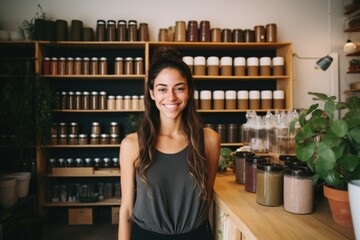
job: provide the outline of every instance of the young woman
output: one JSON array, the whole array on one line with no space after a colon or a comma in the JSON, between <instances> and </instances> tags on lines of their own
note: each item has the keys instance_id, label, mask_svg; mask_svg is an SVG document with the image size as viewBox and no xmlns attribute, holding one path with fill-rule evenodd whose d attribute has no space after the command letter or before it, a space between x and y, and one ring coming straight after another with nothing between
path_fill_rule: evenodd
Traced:
<instances>
[{"instance_id":1,"label":"young woman","mask_svg":"<svg viewBox=\"0 0 360 240\"><path fill-rule=\"evenodd\" d=\"M217 171L220 149L220 137L215 131L203 127L195 108L194 97L194 85L189 67L182 60L182 56L177 50L170 48L160 48L154 54L148 74L148 79L145 89L145 110L144 117L137 133L130 134L121 142L120 156L122 201L120 210L119 235L119 240L139 239L143 240L152 239L211 240L212 236L208 218L209 205L212 199L213 187Z\"/></svg>"}]
</instances>

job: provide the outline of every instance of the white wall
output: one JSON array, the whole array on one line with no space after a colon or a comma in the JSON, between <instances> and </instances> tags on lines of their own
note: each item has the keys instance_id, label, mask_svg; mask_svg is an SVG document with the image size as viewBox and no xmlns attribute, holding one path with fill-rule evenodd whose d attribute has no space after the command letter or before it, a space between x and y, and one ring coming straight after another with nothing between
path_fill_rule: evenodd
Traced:
<instances>
[{"instance_id":1,"label":"white wall","mask_svg":"<svg viewBox=\"0 0 360 240\"><path fill-rule=\"evenodd\" d=\"M105 0L101 1L95 0L0 0L0 29L12 30L17 28L24 19L30 19L36 14L38 2L51 19L65 19L70 23L72 19L79 19L83 21L85 26L95 27L97 18L107 20L112 19L117 20L122 19L127 20L134 19L140 22L148 22L151 40L156 40L159 28L171 26L178 20L210 20L211 27L230 28L252 28L256 25L264 25L268 23L276 23L278 28L278 41L293 43L293 52L302 58L314 57L314 59L294 59L295 74L294 79L294 102L296 108L303 108L308 106L311 100L307 95L307 91L319 91L323 92L330 91L330 80L337 84L337 77L331 69L325 72L314 68L315 58L321 57L331 52L339 53L339 80L341 93L348 88L349 82L356 81L345 73L349 58L344 56L342 48L348 37L343 31L343 24L345 17L343 13L343 1L339 0L224 0L184 0L180 1L158 0ZM355 41L357 33L350 36ZM336 64L331 68L337 68ZM345 95L341 94L342 100Z\"/></svg>"}]
</instances>

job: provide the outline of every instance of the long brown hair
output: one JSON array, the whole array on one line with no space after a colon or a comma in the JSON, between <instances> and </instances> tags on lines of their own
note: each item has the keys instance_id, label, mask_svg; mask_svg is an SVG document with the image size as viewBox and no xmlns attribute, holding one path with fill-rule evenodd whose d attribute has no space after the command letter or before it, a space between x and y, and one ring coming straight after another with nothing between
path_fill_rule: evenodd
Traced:
<instances>
[{"instance_id":1,"label":"long brown hair","mask_svg":"<svg viewBox=\"0 0 360 240\"><path fill-rule=\"evenodd\" d=\"M187 64L183 62L181 53L173 48L166 48L162 47L155 50L152 59L148 74L148 79L145 86L144 102L145 106L144 116L138 130L139 152L138 160L136 164L136 168L141 180L148 184L148 181L145 175L146 171L150 166L153 160L160 126L160 116L159 111L150 95L150 90L154 90L154 83L155 79L162 70L166 68L172 68L178 70L181 75L187 80L189 94L189 98L186 106L182 113L182 130L186 136L188 143L188 147L189 151L187 159L190 176L194 178L196 184L200 189L200 197L205 199L207 196L207 190L206 185L208 173L207 160L205 155L204 144L203 124L196 110L194 99L194 93L195 89L191 71Z\"/></svg>"}]
</instances>

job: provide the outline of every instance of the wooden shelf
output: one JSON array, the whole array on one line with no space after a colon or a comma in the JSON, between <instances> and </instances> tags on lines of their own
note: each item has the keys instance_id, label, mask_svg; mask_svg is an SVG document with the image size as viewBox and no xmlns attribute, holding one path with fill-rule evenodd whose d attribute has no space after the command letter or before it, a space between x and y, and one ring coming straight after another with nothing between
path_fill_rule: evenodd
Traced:
<instances>
[{"instance_id":1,"label":"wooden shelf","mask_svg":"<svg viewBox=\"0 0 360 240\"><path fill-rule=\"evenodd\" d=\"M115 177L120 176L120 168L107 168L95 169L92 167L73 167L67 168L69 167L66 167L62 168L53 168L53 172L52 174L48 174L45 176L52 177Z\"/></svg>"},{"instance_id":2,"label":"wooden shelf","mask_svg":"<svg viewBox=\"0 0 360 240\"><path fill-rule=\"evenodd\" d=\"M51 202L47 202L43 204L43 206L48 207L67 207L92 206L116 206L121 205L121 199L118 199L112 198L110 199L106 199L101 201L93 202Z\"/></svg>"},{"instance_id":3,"label":"wooden shelf","mask_svg":"<svg viewBox=\"0 0 360 240\"><path fill-rule=\"evenodd\" d=\"M280 76L211 76L205 75L203 76L195 75L194 74L193 79L198 81L203 80L209 81L224 80L236 80L240 81L241 80L285 80L289 78L290 77L286 75Z\"/></svg>"},{"instance_id":4,"label":"wooden shelf","mask_svg":"<svg viewBox=\"0 0 360 240\"><path fill-rule=\"evenodd\" d=\"M78 144L74 145L68 144L60 145L62 144L59 144L55 145L46 145L41 147L44 148L119 148L120 146L120 144Z\"/></svg>"},{"instance_id":5,"label":"wooden shelf","mask_svg":"<svg viewBox=\"0 0 360 240\"><path fill-rule=\"evenodd\" d=\"M42 75L43 78L52 79L71 80L77 79L80 80L142 80L142 82L145 78L145 75L113 75L110 74L106 75Z\"/></svg>"},{"instance_id":6,"label":"wooden shelf","mask_svg":"<svg viewBox=\"0 0 360 240\"><path fill-rule=\"evenodd\" d=\"M126 110L94 110L76 110L62 109L64 110L56 109L58 110L53 110L53 112L70 113L107 113L124 112L142 112L145 110L130 110L132 109Z\"/></svg>"}]
</instances>

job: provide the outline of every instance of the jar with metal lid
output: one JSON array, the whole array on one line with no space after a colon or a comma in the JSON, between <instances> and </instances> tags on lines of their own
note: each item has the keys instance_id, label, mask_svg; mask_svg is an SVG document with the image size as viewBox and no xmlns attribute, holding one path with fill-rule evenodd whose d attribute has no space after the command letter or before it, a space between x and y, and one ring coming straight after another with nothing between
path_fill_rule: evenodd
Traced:
<instances>
[{"instance_id":1,"label":"jar with metal lid","mask_svg":"<svg viewBox=\"0 0 360 240\"><path fill-rule=\"evenodd\" d=\"M107 23L106 36L106 40L109 41L115 41L116 39L116 21L114 20L108 20Z\"/></svg>"},{"instance_id":2,"label":"jar with metal lid","mask_svg":"<svg viewBox=\"0 0 360 240\"><path fill-rule=\"evenodd\" d=\"M105 41L106 25L106 24L105 20L97 20L96 33L96 41Z\"/></svg>"},{"instance_id":3,"label":"jar with metal lid","mask_svg":"<svg viewBox=\"0 0 360 240\"><path fill-rule=\"evenodd\" d=\"M76 75L81 75L82 73L82 59L80 57L76 57L74 61L74 69L73 74Z\"/></svg>"},{"instance_id":4,"label":"jar with metal lid","mask_svg":"<svg viewBox=\"0 0 360 240\"><path fill-rule=\"evenodd\" d=\"M126 21L124 20L118 20L117 25L117 40L120 41L126 41L127 39L127 30Z\"/></svg>"},{"instance_id":5,"label":"jar with metal lid","mask_svg":"<svg viewBox=\"0 0 360 240\"><path fill-rule=\"evenodd\" d=\"M50 59L49 57L45 57L42 62L42 74L45 75L49 75L50 73Z\"/></svg>"},{"instance_id":6,"label":"jar with metal lid","mask_svg":"<svg viewBox=\"0 0 360 240\"><path fill-rule=\"evenodd\" d=\"M62 93L61 91L61 108L63 109L67 109L68 103L67 105L67 101L68 95L67 97L67 92L63 91Z\"/></svg>"},{"instance_id":7,"label":"jar with metal lid","mask_svg":"<svg viewBox=\"0 0 360 240\"><path fill-rule=\"evenodd\" d=\"M255 154L251 152L243 151L236 151L235 154L234 168L235 172L235 182L239 184L244 184L245 182L245 166L246 158L251 157L253 157Z\"/></svg>"},{"instance_id":8,"label":"jar with metal lid","mask_svg":"<svg viewBox=\"0 0 360 240\"><path fill-rule=\"evenodd\" d=\"M128 41L137 41L137 21L135 20L129 20L128 23L128 32L127 37L128 35Z\"/></svg>"},{"instance_id":9,"label":"jar with metal lid","mask_svg":"<svg viewBox=\"0 0 360 240\"><path fill-rule=\"evenodd\" d=\"M107 97L107 109L110 110L115 110L115 96L110 95L110 96Z\"/></svg>"},{"instance_id":10,"label":"jar with metal lid","mask_svg":"<svg viewBox=\"0 0 360 240\"><path fill-rule=\"evenodd\" d=\"M120 138L118 134L110 134L110 144L119 144L120 142Z\"/></svg>"},{"instance_id":11,"label":"jar with metal lid","mask_svg":"<svg viewBox=\"0 0 360 240\"><path fill-rule=\"evenodd\" d=\"M75 161L75 167L83 167L83 159L81 158L76 158Z\"/></svg>"},{"instance_id":12,"label":"jar with metal lid","mask_svg":"<svg viewBox=\"0 0 360 240\"><path fill-rule=\"evenodd\" d=\"M123 101L124 107L123 109L126 110L130 110L132 105L132 103L131 96L127 95L125 95L124 98L124 103Z\"/></svg>"},{"instance_id":13,"label":"jar with metal lid","mask_svg":"<svg viewBox=\"0 0 360 240\"><path fill-rule=\"evenodd\" d=\"M79 124L76 122L72 122L70 123L69 134L71 134L78 135L79 133Z\"/></svg>"},{"instance_id":14,"label":"jar with metal lid","mask_svg":"<svg viewBox=\"0 0 360 240\"><path fill-rule=\"evenodd\" d=\"M82 94L82 100L81 105L82 109L86 110L90 109L90 93L88 91L84 91Z\"/></svg>"},{"instance_id":15,"label":"jar with metal lid","mask_svg":"<svg viewBox=\"0 0 360 240\"><path fill-rule=\"evenodd\" d=\"M109 144L110 142L109 135L107 134L101 134L100 137L100 144Z\"/></svg>"},{"instance_id":16,"label":"jar with metal lid","mask_svg":"<svg viewBox=\"0 0 360 240\"><path fill-rule=\"evenodd\" d=\"M284 179L284 210L296 214L309 214L313 212L314 208L314 186L312 180L314 174L309 168L305 167L291 167L285 168Z\"/></svg>"},{"instance_id":17,"label":"jar with metal lid","mask_svg":"<svg viewBox=\"0 0 360 240\"><path fill-rule=\"evenodd\" d=\"M254 27L255 42L265 42L266 38L265 40L265 27L261 25L258 25Z\"/></svg>"},{"instance_id":18,"label":"jar with metal lid","mask_svg":"<svg viewBox=\"0 0 360 240\"><path fill-rule=\"evenodd\" d=\"M50 74L53 75L58 75L58 58L56 57L52 57L50 63Z\"/></svg>"},{"instance_id":19,"label":"jar with metal lid","mask_svg":"<svg viewBox=\"0 0 360 240\"><path fill-rule=\"evenodd\" d=\"M87 157L87 158L84 159L84 167L92 167L93 165L93 160L92 159Z\"/></svg>"},{"instance_id":20,"label":"jar with metal lid","mask_svg":"<svg viewBox=\"0 0 360 240\"><path fill-rule=\"evenodd\" d=\"M119 95L116 96L115 104L115 108L118 110L122 110L124 108L123 105L124 105L123 102L123 96Z\"/></svg>"},{"instance_id":21,"label":"jar with metal lid","mask_svg":"<svg viewBox=\"0 0 360 240\"><path fill-rule=\"evenodd\" d=\"M84 75L89 75L90 73L90 59L88 57L84 57L82 60L82 64L81 67L82 65L81 73Z\"/></svg>"},{"instance_id":22,"label":"jar with metal lid","mask_svg":"<svg viewBox=\"0 0 360 240\"><path fill-rule=\"evenodd\" d=\"M107 73L107 59L106 57L102 57L100 58L99 67L99 74L102 75L106 75Z\"/></svg>"},{"instance_id":23,"label":"jar with metal lid","mask_svg":"<svg viewBox=\"0 0 360 240\"><path fill-rule=\"evenodd\" d=\"M98 134L91 134L90 137L90 144L100 144L100 138Z\"/></svg>"},{"instance_id":24,"label":"jar with metal lid","mask_svg":"<svg viewBox=\"0 0 360 240\"><path fill-rule=\"evenodd\" d=\"M66 60L66 67L65 74L68 75L73 75L74 73L74 59L72 57L68 57Z\"/></svg>"},{"instance_id":25,"label":"jar with metal lid","mask_svg":"<svg viewBox=\"0 0 360 240\"><path fill-rule=\"evenodd\" d=\"M68 144L73 145L79 144L78 143L78 136L75 134L69 134L68 137Z\"/></svg>"},{"instance_id":26,"label":"jar with metal lid","mask_svg":"<svg viewBox=\"0 0 360 240\"><path fill-rule=\"evenodd\" d=\"M139 75L145 74L144 73L143 58L141 57L136 57L135 59L134 70L134 74Z\"/></svg>"},{"instance_id":27,"label":"jar with metal lid","mask_svg":"<svg viewBox=\"0 0 360 240\"><path fill-rule=\"evenodd\" d=\"M76 91L75 93L74 100L74 109L78 110L82 108L82 93L80 91Z\"/></svg>"},{"instance_id":28,"label":"jar with metal lid","mask_svg":"<svg viewBox=\"0 0 360 240\"><path fill-rule=\"evenodd\" d=\"M114 71L115 75L120 75L124 74L124 65L123 58L121 57L116 57L115 60L114 67Z\"/></svg>"},{"instance_id":29,"label":"jar with metal lid","mask_svg":"<svg viewBox=\"0 0 360 240\"><path fill-rule=\"evenodd\" d=\"M282 165L273 163L260 163L257 165L256 182L256 201L260 204L266 206L280 206L283 202L283 186L284 168Z\"/></svg>"},{"instance_id":30,"label":"jar with metal lid","mask_svg":"<svg viewBox=\"0 0 360 240\"><path fill-rule=\"evenodd\" d=\"M64 158L58 158L56 161L56 167L60 167L61 168L66 167L66 162Z\"/></svg>"},{"instance_id":31,"label":"jar with metal lid","mask_svg":"<svg viewBox=\"0 0 360 240\"><path fill-rule=\"evenodd\" d=\"M140 95L139 102L139 104L140 110L144 110L145 106L144 105L144 95Z\"/></svg>"},{"instance_id":32,"label":"jar with metal lid","mask_svg":"<svg viewBox=\"0 0 360 240\"><path fill-rule=\"evenodd\" d=\"M99 108L99 99L98 92L94 91L91 92L90 103L90 109L93 110L98 110Z\"/></svg>"},{"instance_id":33,"label":"jar with metal lid","mask_svg":"<svg viewBox=\"0 0 360 240\"><path fill-rule=\"evenodd\" d=\"M227 142L230 143L235 143L239 142L238 139L238 132L239 134L238 124L228 124L227 127Z\"/></svg>"},{"instance_id":34,"label":"jar with metal lid","mask_svg":"<svg viewBox=\"0 0 360 240\"><path fill-rule=\"evenodd\" d=\"M149 37L148 24L146 23L140 23L139 26L138 35L139 39L137 40L142 41L149 41Z\"/></svg>"},{"instance_id":35,"label":"jar with metal lid","mask_svg":"<svg viewBox=\"0 0 360 240\"><path fill-rule=\"evenodd\" d=\"M130 75L134 74L133 59L132 57L127 57L125 58L124 71L125 75Z\"/></svg>"},{"instance_id":36,"label":"jar with metal lid","mask_svg":"<svg viewBox=\"0 0 360 240\"><path fill-rule=\"evenodd\" d=\"M94 157L93 164L94 168L97 169L101 168L102 166L102 162L100 158L96 157L95 159Z\"/></svg>"},{"instance_id":37,"label":"jar with metal lid","mask_svg":"<svg viewBox=\"0 0 360 240\"><path fill-rule=\"evenodd\" d=\"M67 109L71 109L70 110L74 109L74 92L70 91L68 92L67 103Z\"/></svg>"},{"instance_id":38,"label":"jar with metal lid","mask_svg":"<svg viewBox=\"0 0 360 240\"><path fill-rule=\"evenodd\" d=\"M56 167L56 160L55 158L51 158L48 160L47 171L47 172L51 174L52 173L52 169Z\"/></svg>"},{"instance_id":39,"label":"jar with metal lid","mask_svg":"<svg viewBox=\"0 0 360 240\"><path fill-rule=\"evenodd\" d=\"M256 192L256 180L257 164L265 162L267 162L266 158L262 156L250 156L245 159L246 162L245 167L245 191L250 192Z\"/></svg>"},{"instance_id":40,"label":"jar with metal lid","mask_svg":"<svg viewBox=\"0 0 360 240\"><path fill-rule=\"evenodd\" d=\"M112 157L112 161L113 167L119 167L120 166L119 163L119 158L114 157L113 159Z\"/></svg>"},{"instance_id":41,"label":"jar with metal lid","mask_svg":"<svg viewBox=\"0 0 360 240\"><path fill-rule=\"evenodd\" d=\"M107 109L107 93L105 91L101 91L100 93L99 102L99 108L100 110L104 110Z\"/></svg>"},{"instance_id":42,"label":"jar with metal lid","mask_svg":"<svg viewBox=\"0 0 360 240\"><path fill-rule=\"evenodd\" d=\"M227 140L226 134L227 132L226 128L226 124L217 124L216 126L216 130L219 135L220 135L221 141L223 143L225 143Z\"/></svg>"},{"instance_id":43,"label":"jar with metal lid","mask_svg":"<svg viewBox=\"0 0 360 240\"><path fill-rule=\"evenodd\" d=\"M87 134L79 134L79 144L82 145L88 144L88 138Z\"/></svg>"},{"instance_id":44,"label":"jar with metal lid","mask_svg":"<svg viewBox=\"0 0 360 240\"><path fill-rule=\"evenodd\" d=\"M254 31L253 31L249 29L245 29L243 32L244 42L254 42L255 40Z\"/></svg>"},{"instance_id":45,"label":"jar with metal lid","mask_svg":"<svg viewBox=\"0 0 360 240\"><path fill-rule=\"evenodd\" d=\"M59 135L63 134L66 135L67 133L67 124L64 122L60 122L58 126L58 133Z\"/></svg>"},{"instance_id":46,"label":"jar with metal lid","mask_svg":"<svg viewBox=\"0 0 360 240\"><path fill-rule=\"evenodd\" d=\"M119 125L117 122L111 122L110 125L110 134L115 134L119 135L120 134Z\"/></svg>"},{"instance_id":47,"label":"jar with metal lid","mask_svg":"<svg viewBox=\"0 0 360 240\"><path fill-rule=\"evenodd\" d=\"M64 57L60 57L58 61L58 74L61 75L65 75L66 71L66 59Z\"/></svg>"},{"instance_id":48,"label":"jar with metal lid","mask_svg":"<svg viewBox=\"0 0 360 240\"><path fill-rule=\"evenodd\" d=\"M58 139L58 143L61 145L65 145L68 144L67 139L67 135L65 134L60 134Z\"/></svg>"},{"instance_id":49,"label":"jar with metal lid","mask_svg":"<svg viewBox=\"0 0 360 240\"><path fill-rule=\"evenodd\" d=\"M50 144L53 145L57 145L58 143L58 135L57 134L53 134L51 135Z\"/></svg>"},{"instance_id":50,"label":"jar with metal lid","mask_svg":"<svg viewBox=\"0 0 360 240\"><path fill-rule=\"evenodd\" d=\"M266 42L277 42L277 25L275 23L271 23L266 25Z\"/></svg>"},{"instance_id":51,"label":"jar with metal lid","mask_svg":"<svg viewBox=\"0 0 360 240\"><path fill-rule=\"evenodd\" d=\"M101 133L101 127L99 122L93 122L92 124L91 133L96 135L100 135Z\"/></svg>"},{"instance_id":52,"label":"jar with metal lid","mask_svg":"<svg viewBox=\"0 0 360 240\"><path fill-rule=\"evenodd\" d=\"M139 96L135 95L133 95L131 99L131 109L134 110L138 110L140 109Z\"/></svg>"},{"instance_id":53,"label":"jar with metal lid","mask_svg":"<svg viewBox=\"0 0 360 240\"><path fill-rule=\"evenodd\" d=\"M98 75L99 73L99 61L97 57L93 57L91 58L90 69L90 74L94 75Z\"/></svg>"},{"instance_id":54,"label":"jar with metal lid","mask_svg":"<svg viewBox=\"0 0 360 240\"><path fill-rule=\"evenodd\" d=\"M104 168L108 168L112 167L112 164L111 159L106 157L107 158L103 158L103 166Z\"/></svg>"}]
</instances>

